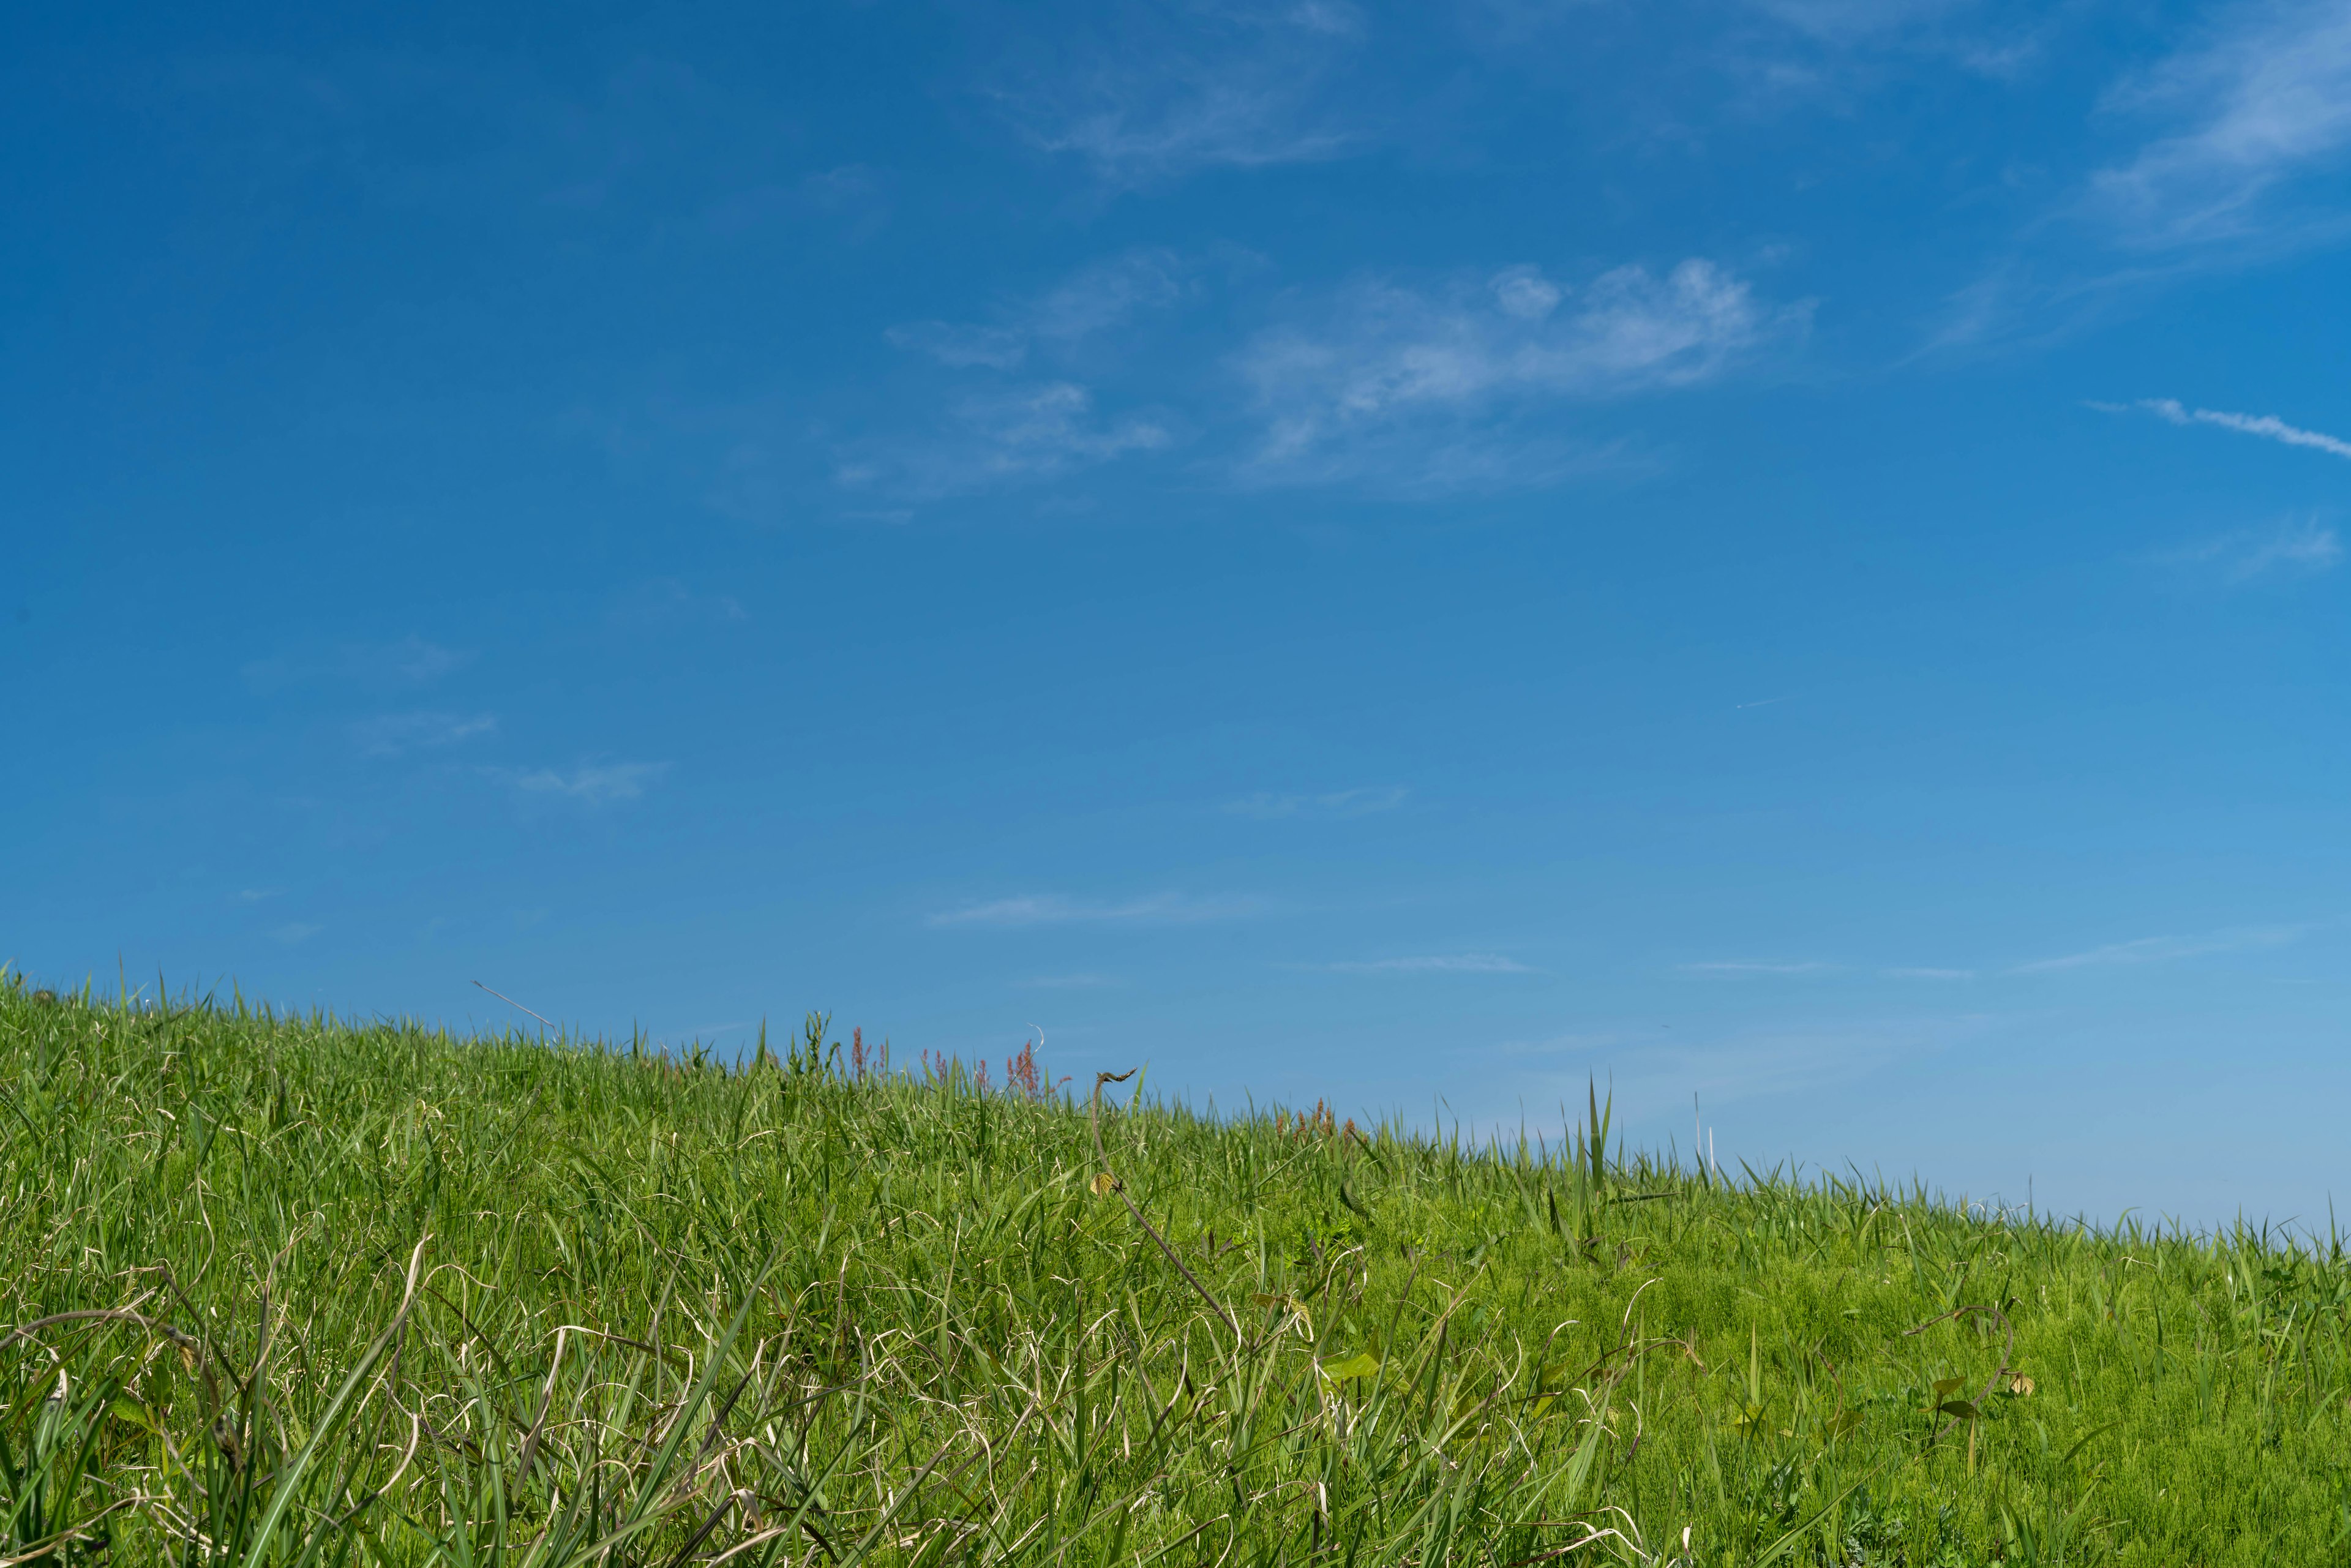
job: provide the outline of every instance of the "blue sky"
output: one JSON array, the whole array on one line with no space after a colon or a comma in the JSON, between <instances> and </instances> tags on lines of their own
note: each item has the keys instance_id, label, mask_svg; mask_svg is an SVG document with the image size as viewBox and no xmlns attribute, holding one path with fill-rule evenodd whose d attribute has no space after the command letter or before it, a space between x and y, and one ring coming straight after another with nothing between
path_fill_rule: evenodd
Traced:
<instances>
[{"instance_id":1,"label":"blue sky","mask_svg":"<svg viewBox=\"0 0 2351 1568\"><path fill-rule=\"evenodd\" d=\"M40 979L236 984L283 1004L507 1025L477 980L572 1027L737 1045L819 1007L895 1047L1003 1058L1037 1027L1058 1073L1148 1063L1157 1089L1544 1130L1596 1073L1641 1141L1688 1143L1694 1092L1721 1155L1857 1167L2095 1215L2324 1217L2341 1174L2351 840L2342 497L2351 475L2351 5L1808 0L1417 5L1229 5L77 8L24 21L0 73L0 455L7 473L0 655L11 695L0 955Z\"/></svg>"}]
</instances>

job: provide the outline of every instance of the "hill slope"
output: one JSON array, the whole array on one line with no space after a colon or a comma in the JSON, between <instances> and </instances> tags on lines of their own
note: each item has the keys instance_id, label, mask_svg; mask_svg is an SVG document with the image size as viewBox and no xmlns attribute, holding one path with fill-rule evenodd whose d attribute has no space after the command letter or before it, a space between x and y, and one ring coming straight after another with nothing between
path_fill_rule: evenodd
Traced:
<instances>
[{"instance_id":1,"label":"hill slope","mask_svg":"<svg viewBox=\"0 0 2351 1568\"><path fill-rule=\"evenodd\" d=\"M41 997L0 985L0 1560L286 1563L2263 1563L2336 1561L2346 1535L2346 1262L2247 1235L2201 1240L1966 1215L1914 1194L1751 1181L1726 1189L1607 1148L1588 1128L1561 1160L1282 1116L1218 1124L1106 1089L1096 1155L1086 1100L977 1089L963 1071L889 1075L811 1049L733 1072L633 1054L204 1008L156 1009Z\"/></svg>"}]
</instances>

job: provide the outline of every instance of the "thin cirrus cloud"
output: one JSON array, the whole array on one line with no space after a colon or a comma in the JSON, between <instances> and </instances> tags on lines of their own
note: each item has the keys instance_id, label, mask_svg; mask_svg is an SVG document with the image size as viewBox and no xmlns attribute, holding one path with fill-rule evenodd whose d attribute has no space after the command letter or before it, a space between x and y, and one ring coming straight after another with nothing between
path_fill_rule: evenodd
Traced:
<instances>
[{"instance_id":1,"label":"thin cirrus cloud","mask_svg":"<svg viewBox=\"0 0 2351 1568\"><path fill-rule=\"evenodd\" d=\"M921 354L950 368L1010 370L1022 365L1033 349L1065 352L1180 302L1189 291L1191 269L1177 254L1160 247L1137 247L1080 267L1049 289L1000 310L993 321L977 323L921 320L893 325L883 333L885 340L903 350Z\"/></svg>"},{"instance_id":2,"label":"thin cirrus cloud","mask_svg":"<svg viewBox=\"0 0 2351 1568\"><path fill-rule=\"evenodd\" d=\"M584 764L569 768L543 768L530 770L497 769L493 774L524 795L569 800L590 807L636 800L668 773L670 763L623 762L601 764Z\"/></svg>"},{"instance_id":3,"label":"thin cirrus cloud","mask_svg":"<svg viewBox=\"0 0 2351 1568\"><path fill-rule=\"evenodd\" d=\"M1260 437L1240 468L1243 479L1267 485L1373 480L1425 491L1503 488L1551 481L1593 456L1555 436L1519 437L1510 417L1542 400L1614 398L1708 382L1769 343L1802 333L1809 319L1808 306L1766 304L1747 282L1706 259L1691 258L1660 277L1640 266L1618 267L1573 290L1529 266L1428 291L1382 280L1362 281L1252 340L1235 361L1260 423Z\"/></svg>"},{"instance_id":4,"label":"thin cirrus cloud","mask_svg":"<svg viewBox=\"0 0 2351 1568\"><path fill-rule=\"evenodd\" d=\"M284 653L246 663L240 671L252 689L266 693L308 685L348 685L380 687L414 687L432 684L470 664L475 654L413 635L387 643L346 644L331 649Z\"/></svg>"},{"instance_id":5,"label":"thin cirrus cloud","mask_svg":"<svg viewBox=\"0 0 2351 1568\"><path fill-rule=\"evenodd\" d=\"M925 917L925 925L944 928L1016 928L1070 924L1186 925L1249 917L1266 912L1265 901L1249 895L1197 895L1169 892L1120 901L1086 900L1058 894L1021 894L936 912Z\"/></svg>"},{"instance_id":6,"label":"thin cirrus cloud","mask_svg":"<svg viewBox=\"0 0 2351 1568\"><path fill-rule=\"evenodd\" d=\"M1755 8L1794 29L1824 41L1843 43L1880 36L1937 21L1964 8L1967 0L1752 0Z\"/></svg>"},{"instance_id":7,"label":"thin cirrus cloud","mask_svg":"<svg viewBox=\"0 0 2351 1568\"><path fill-rule=\"evenodd\" d=\"M2308 577L2332 570L2343 560L2344 549L2336 530L2311 519L2288 519L2267 530L2236 530L2169 553L2164 559L2174 565L2216 573L2222 580L2234 585L2280 578Z\"/></svg>"},{"instance_id":8,"label":"thin cirrus cloud","mask_svg":"<svg viewBox=\"0 0 2351 1568\"><path fill-rule=\"evenodd\" d=\"M1978 972L1974 969L1942 967L1898 966L1857 971L1845 965L1822 961L1769 961L1727 960L1687 963L1677 967L1682 973L1718 978L1763 978L1814 977L1859 973L1895 981L1954 982L1974 979Z\"/></svg>"},{"instance_id":9,"label":"thin cirrus cloud","mask_svg":"<svg viewBox=\"0 0 2351 1568\"><path fill-rule=\"evenodd\" d=\"M2087 405L2100 412L2116 413L2141 410L2177 426L2208 425L2351 460L2351 441L2290 424L2273 415L2255 415L2201 408L2189 409L2173 398L2150 398L2126 404L2093 402Z\"/></svg>"},{"instance_id":10,"label":"thin cirrus cloud","mask_svg":"<svg viewBox=\"0 0 2351 1568\"><path fill-rule=\"evenodd\" d=\"M445 747L475 737L496 732L497 718L492 714L459 715L434 711L381 715L350 725L350 737L365 756L394 758L413 751Z\"/></svg>"},{"instance_id":11,"label":"thin cirrus cloud","mask_svg":"<svg viewBox=\"0 0 2351 1568\"><path fill-rule=\"evenodd\" d=\"M2124 162L2097 172L2090 185L2090 204L2135 245L2161 247L2261 238L2280 225L2273 199L2298 178L2332 169L2351 147L2351 11L2334 0L2239 5L2227 8L2202 40L2109 94L2108 110L2163 116L2170 124Z\"/></svg>"},{"instance_id":12,"label":"thin cirrus cloud","mask_svg":"<svg viewBox=\"0 0 2351 1568\"><path fill-rule=\"evenodd\" d=\"M934 500L987 488L1052 480L1133 455L1163 450L1176 442L1176 423L1163 413L1141 410L1112 416L1097 412L1095 389L1067 376L1018 382L983 374L955 395L939 427L924 435L861 443L842 452L834 468L835 482L850 491L867 490L908 500ZM1002 309L989 322L912 321L891 327L883 336L893 346L962 372L1009 372L1040 357L1071 371L1096 340L1178 301L1189 287L1186 264L1171 251L1140 247L1078 267L1050 288Z\"/></svg>"},{"instance_id":13,"label":"thin cirrus cloud","mask_svg":"<svg viewBox=\"0 0 2351 1568\"><path fill-rule=\"evenodd\" d=\"M1996 1027L1996 1020L1978 1013L1742 1028L1684 1043L1646 1039L1633 1071L1613 1081L1619 1113L1640 1116L1688 1116L1692 1091L1699 1092L1708 1124L1719 1107L1742 1100L1855 1079L1964 1043ZM1542 1077L1508 1081L1535 1104L1549 1099L1548 1088L1572 1103L1581 1100L1592 1065L1621 1056L1625 1037L1567 1035L1493 1047L1498 1056L1564 1058L1574 1064L1546 1085ZM1507 1124L1518 1113L1498 1102L1479 1119ZM1719 1157L1727 1166L1733 1160L1730 1134L1724 1134Z\"/></svg>"},{"instance_id":14,"label":"thin cirrus cloud","mask_svg":"<svg viewBox=\"0 0 2351 1568\"><path fill-rule=\"evenodd\" d=\"M1473 953L1466 954L1405 956L1363 961L1334 962L1319 967L1329 973L1352 975L1438 974L1531 974L1540 972L1529 966L1502 955Z\"/></svg>"},{"instance_id":15,"label":"thin cirrus cloud","mask_svg":"<svg viewBox=\"0 0 2351 1568\"><path fill-rule=\"evenodd\" d=\"M1337 0L1310 0L1309 4L1141 10L1126 14L1127 28L1053 73L993 93L999 108L1040 151L1077 158L1105 185L1132 189L1165 184L1214 167L1249 169L1330 161L1363 149L1368 139L1335 109L1330 78L1347 63L1364 29L1360 13Z\"/></svg>"},{"instance_id":16,"label":"thin cirrus cloud","mask_svg":"<svg viewBox=\"0 0 2351 1568\"><path fill-rule=\"evenodd\" d=\"M933 440L870 445L844 455L835 467L835 482L846 490L869 490L913 500L935 499L1008 484L1051 479L1137 453L1162 450L1176 439L1168 420L1145 413L1109 418L1096 413L1092 391L1071 382L1050 382L974 393L955 404L948 428Z\"/></svg>"},{"instance_id":17,"label":"thin cirrus cloud","mask_svg":"<svg viewBox=\"0 0 2351 1568\"><path fill-rule=\"evenodd\" d=\"M2291 925L2246 928L2216 932L2198 936L2154 936L2105 945L2079 952L2017 965L2010 972L2020 975L2056 973L2089 968L2137 966L2164 963L2202 956L2273 948L2293 943L2302 936L2306 927Z\"/></svg>"},{"instance_id":18,"label":"thin cirrus cloud","mask_svg":"<svg viewBox=\"0 0 2351 1568\"><path fill-rule=\"evenodd\" d=\"M1263 820L1275 820L1303 817L1356 817L1393 810L1402 806L1411 791L1405 787L1357 788L1321 793L1278 793L1261 792L1228 802L1225 809L1228 813Z\"/></svg>"}]
</instances>

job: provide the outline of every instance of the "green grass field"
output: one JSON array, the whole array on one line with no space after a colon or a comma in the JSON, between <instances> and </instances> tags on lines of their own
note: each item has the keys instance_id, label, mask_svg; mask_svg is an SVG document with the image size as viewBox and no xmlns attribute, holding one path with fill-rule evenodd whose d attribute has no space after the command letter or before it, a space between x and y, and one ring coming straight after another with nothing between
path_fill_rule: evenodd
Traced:
<instances>
[{"instance_id":1,"label":"green grass field","mask_svg":"<svg viewBox=\"0 0 2351 1568\"><path fill-rule=\"evenodd\" d=\"M1050 1094L879 1063L820 1038L741 1070L631 1051L37 994L0 985L0 1565L89 1562L284 1564L1091 1563L2313 1564L2343 1562L2351 1541L2351 1268L2337 1248L2243 1234L2199 1239L1963 1212L1923 1194L1752 1176L1716 1186L1583 1130L1567 1149L1487 1148L1288 1113L1214 1123L1113 1083L1090 1126L1091 1077Z\"/></svg>"}]
</instances>

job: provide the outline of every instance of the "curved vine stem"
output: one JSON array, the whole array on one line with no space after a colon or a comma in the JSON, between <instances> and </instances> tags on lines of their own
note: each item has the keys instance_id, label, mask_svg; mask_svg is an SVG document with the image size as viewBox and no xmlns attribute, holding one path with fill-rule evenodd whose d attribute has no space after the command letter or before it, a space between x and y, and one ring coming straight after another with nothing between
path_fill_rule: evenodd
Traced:
<instances>
[{"instance_id":1,"label":"curved vine stem","mask_svg":"<svg viewBox=\"0 0 2351 1568\"><path fill-rule=\"evenodd\" d=\"M1099 1172L1093 1182L1097 1191L1116 1195L1137 1223L1239 1342L1244 1337L1235 1318L1186 1264L1127 1195L1123 1182L1111 1169L1102 1146L1099 1124L1100 1093L1104 1083L1125 1082L1134 1076L1135 1068L1122 1073L1097 1072L1090 1101L1090 1129Z\"/></svg>"}]
</instances>

